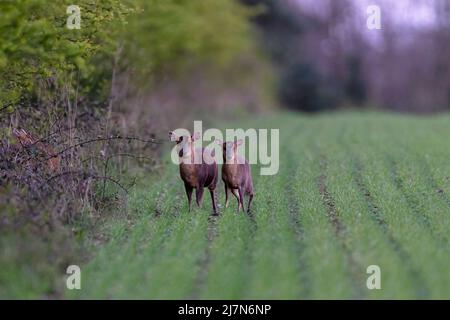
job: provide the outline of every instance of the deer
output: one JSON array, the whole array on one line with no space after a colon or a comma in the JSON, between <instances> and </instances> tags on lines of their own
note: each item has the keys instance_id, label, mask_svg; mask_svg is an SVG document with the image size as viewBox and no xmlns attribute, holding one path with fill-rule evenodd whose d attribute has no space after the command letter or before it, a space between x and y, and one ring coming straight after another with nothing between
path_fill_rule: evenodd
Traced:
<instances>
[{"instance_id":1,"label":"deer","mask_svg":"<svg viewBox=\"0 0 450 320\"><path fill-rule=\"evenodd\" d=\"M46 156L48 157L47 164L50 171L55 172L59 171L61 166L61 157L55 153L54 149L50 145L45 143L40 139L27 132L23 129L19 129L13 128L12 132L20 143L22 147L30 147L34 146Z\"/></svg>"},{"instance_id":2,"label":"deer","mask_svg":"<svg viewBox=\"0 0 450 320\"><path fill-rule=\"evenodd\" d=\"M172 130L169 134L170 140L174 142L179 146L178 153L180 160L179 168L180 176L184 183L185 190L188 200L189 212L191 212L191 205L193 189L196 189L196 203L201 209L203 198L204 188L208 188L210 193L214 215L218 215L215 197L215 191L218 180L218 166L214 158L215 154L215 151L209 152L204 148L195 148L194 143L200 137L198 132L191 136L177 136ZM194 163L195 156L198 156L202 160L201 163ZM207 162L205 157L211 157Z\"/></svg>"},{"instance_id":3,"label":"deer","mask_svg":"<svg viewBox=\"0 0 450 320\"><path fill-rule=\"evenodd\" d=\"M222 142L222 140L216 139L217 143L222 146L223 154L222 177L225 187L225 207L228 208L229 204L229 192L231 191L238 201L238 207L237 211L240 212L240 209L245 210L244 205L244 196L248 194L249 198L247 212L250 213L252 201L254 196L253 184L250 165L246 159L237 154L237 147L243 143L242 139L232 142Z\"/></svg>"}]
</instances>

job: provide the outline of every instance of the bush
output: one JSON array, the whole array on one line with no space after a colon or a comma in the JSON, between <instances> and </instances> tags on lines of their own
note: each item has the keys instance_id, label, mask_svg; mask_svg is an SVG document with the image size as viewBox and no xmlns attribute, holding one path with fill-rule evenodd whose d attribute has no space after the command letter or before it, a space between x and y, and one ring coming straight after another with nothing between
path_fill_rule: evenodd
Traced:
<instances>
[{"instance_id":1,"label":"bush","mask_svg":"<svg viewBox=\"0 0 450 320\"><path fill-rule=\"evenodd\" d=\"M114 52L115 40L117 36L117 26L124 21L125 15L130 12L131 7L124 5L120 0L105 0L98 2L84 0L76 1L82 12L81 29L69 30L66 26L67 15L66 10L72 1L20 0L16 1L1 1L0 6L2 17L0 24L0 31L2 38L0 45L0 107L11 110L11 106L15 106L21 101L37 95L40 86L45 86L51 88L61 86L70 86L67 93L74 93L73 87L78 83L74 81L67 81L73 71L79 71L78 77L87 84L95 72L99 72L90 62L91 57L99 52L110 55ZM84 86L82 91L88 91L90 86Z\"/></svg>"},{"instance_id":2,"label":"bush","mask_svg":"<svg viewBox=\"0 0 450 320\"><path fill-rule=\"evenodd\" d=\"M340 97L338 88L333 87L332 84L326 83L324 80L313 67L312 65L300 63L297 63L286 69L282 74L279 86L279 96L281 101L288 107L294 110L310 112L320 111L326 109L334 108L339 103Z\"/></svg>"}]
</instances>

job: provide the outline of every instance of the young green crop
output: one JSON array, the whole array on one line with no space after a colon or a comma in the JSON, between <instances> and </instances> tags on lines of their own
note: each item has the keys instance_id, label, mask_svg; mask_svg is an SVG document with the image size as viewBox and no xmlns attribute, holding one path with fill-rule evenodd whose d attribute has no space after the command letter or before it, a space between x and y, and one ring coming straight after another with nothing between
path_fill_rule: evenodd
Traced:
<instances>
[{"instance_id":1,"label":"young green crop","mask_svg":"<svg viewBox=\"0 0 450 320\"><path fill-rule=\"evenodd\" d=\"M309 118L290 114L283 114L253 120L248 126L280 128L280 172L272 177L254 175L256 197L252 216L236 212L236 202L233 197L230 208L224 209L223 183L217 185L222 212L218 218L210 219L211 205L205 201L204 208L188 213L183 187L176 166L169 164L156 189L150 185L138 187L132 192L129 203L133 224L117 221L110 229L110 242L93 254L92 260L82 267L82 290L78 292L66 291L68 298L117 298L292 299L387 299L449 298L450 254L448 247L449 207L448 160L447 142L439 135L450 133L444 120L436 119L419 120L415 118L378 114L346 113ZM372 264L381 268L381 290L370 290L366 287L367 269Z\"/></svg>"}]
</instances>

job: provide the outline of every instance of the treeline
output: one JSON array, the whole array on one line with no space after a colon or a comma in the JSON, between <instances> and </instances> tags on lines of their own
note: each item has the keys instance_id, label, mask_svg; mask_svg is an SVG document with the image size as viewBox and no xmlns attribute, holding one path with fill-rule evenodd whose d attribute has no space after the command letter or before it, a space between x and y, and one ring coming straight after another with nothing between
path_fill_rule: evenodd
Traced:
<instances>
[{"instance_id":1,"label":"treeline","mask_svg":"<svg viewBox=\"0 0 450 320\"><path fill-rule=\"evenodd\" d=\"M27 0L1 1L0 6L2 17L0 28L2 39L0 46L0 88L1 92L0 101L2 108L6 108L11 114L16 108L24 107L50 94L59 94L63 87L70 98L75 90L75 85L80 90L79 95L97 90L105 81L96 81L103 76L104 69L95 64L94 57L98 54L108 58L114 50L115 42L118 36L118 30L126 15L132 12L132 7L121 4L121 1L107 0L98 2L82 1L77 2L82 9L82 28L78 30L71 30L67 28L66 23L68 16L66 12L70 2L55 2Z\"/></svg>"},{"instance_id":2,"label":"treeline","mask_svg":"<svg viewBox=\"0 0 450 320\"><path fill-rule=\"evenodd\" d=\"M367 94L366 84L363 78L361 58L355 51L349 50L345 51L341 48L337 38L332 33L332 29L339 25L341 17L335 9L343 7L339 1L318 1L323 10L329 14L325 17L318 17L303 9L298 3L269 0L242 0L242 2L251 7L263 6L266 10L261 14L253 18L254 23L258 26L262 33L265 48L277 67L278 73L276 88L278 99L284 106L296 110L310 112L335 109L344 105L356 105L360 107L366 102ZM329 45L328 56L324 56L324 45Z\"/></svg>"},{"instance_id":3,"label":"treeline","mask_svg":"<svg viewBox=\"0 0 450 320\"><path fill-rule=\"evenodd\" d=\"M44 90L55 93L64 86L69 95L77 91L78 96L90 95L95 100L103 100L109 91L114 66L119 73L125 70L139 74L148 80L152 76L165 74L179 74L196 64L208 64L215 67L224 67L249 47L251 42L247 18L252 12L232 1L208 1L204 2L182 1L104 0L100 1L80 0L76 4L80 10L80 29L69 29L66 25L68 18L72 15L66 11L72 3L71 1L50 2L37 0L20 0L18 1L1 1L0 6L2 17L0 28L2 39L0 46L0 102L2 109L11 112L17 107L26 105L43 97L40 93ZM114 56L118 56L118 65L114 65Z\"/></svg>"},{"instance_id":4,"label":"treeline","mask_svg":"<svg viewBox=\"0 0 450 320\"><path fill-rule=\"evenodd\" d=\"M380 108L406 112L427 112L450 110L450 3L446 0L420 0L399 4L375 0L371 4L379 7L381 30L370 30L367 26L368 14L367 5L355 0L286 1L266 0L240 0L251 8L263 5L267 10L253 19L262 32L265 47L278 69L278 97L284 105L295 110L308 111L317 111L333 109L346 106Z\"/></svg>"}]
</instances>

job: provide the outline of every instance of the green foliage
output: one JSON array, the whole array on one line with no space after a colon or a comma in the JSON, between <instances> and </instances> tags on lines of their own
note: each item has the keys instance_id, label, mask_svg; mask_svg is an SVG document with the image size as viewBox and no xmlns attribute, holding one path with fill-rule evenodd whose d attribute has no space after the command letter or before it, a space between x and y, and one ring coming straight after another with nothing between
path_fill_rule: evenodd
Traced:
<instances>
[{"instance_id":1,"label":"green foliage","mask_svg":"<svg viewBox=\"0 0 450 320\"><path fill-rule=\"evenodd\" d=\"M200 62L208 62L215 66L224 66L234 57L246 50L250 44L250 31L248 19L253 12L234 1L226 0L209 0L201 1L179 0L148 0L139 2L137 9L139 13L132 18L125 34L124 41L130 63L142 74L146 75L169 71L174 72L185 71L188 66Z\"/></svg>"},{"instance_id":2,"label":"green foliage","mask_svg":"<svg viewBox=\"0 0 450 320\"><path fill-rule=\"evenodd\" d=\"M66 26L67 15L66 10L70 1L19 0L20 1L1 1L0 6L2 17L0 24L0 31L2 38L0 45L0 105L15 105L22 97L35 93L40 81L49 81L51 85L57 86L70 73L77 70L82 78L89 78L95 70L94 66L89 64L90 58L98 52L110 52L114 50L116 34L116 25L124 20L125 16L131 9L117 0L88 1L88 0L76 1L81 10L81 29L70 30Z\"/></svg>"},{"instance_id":3,"label":"green foliage","mask_svg":"<svg viewBox=\"0 0 450 320\"><path fill-rule=\"evenodd\" d=\"M104 0L100 1L82 0L76 2L80 9L81 17L81 29L67 29L66 22L69 15L66 11L72 1L19 0L17 1L1 1L0 6L1 17L0 30L2 37L0 44L0 105L4 111L12 112L11 107L37 94L39 88L53 89L63 86L69 95L74 92L73 88L78 85L79 95L94 91L95 99L100 101L105 98L102 88L108 86L116 52L121 52L120 67L133 69L147 77L159 72L167 71L176 72L183 71L187 65L198 62L209 62L216 66L223 66L250 44L248 17L251 13L237 2L226 0L203 1L157 0L150 1L138 0L121 1L117 0Z\"/></svg>"}]
</instances>

